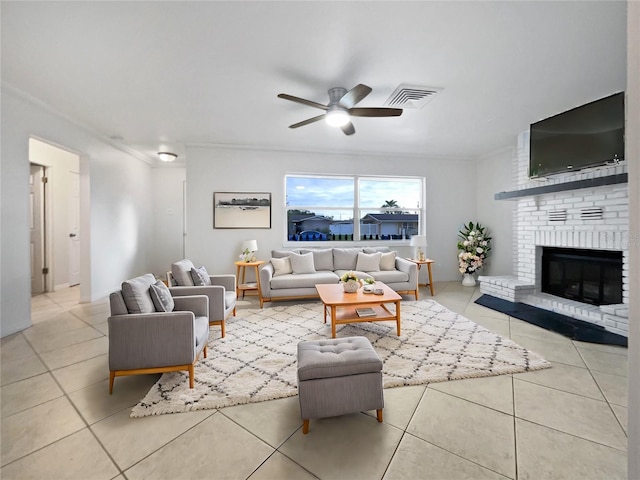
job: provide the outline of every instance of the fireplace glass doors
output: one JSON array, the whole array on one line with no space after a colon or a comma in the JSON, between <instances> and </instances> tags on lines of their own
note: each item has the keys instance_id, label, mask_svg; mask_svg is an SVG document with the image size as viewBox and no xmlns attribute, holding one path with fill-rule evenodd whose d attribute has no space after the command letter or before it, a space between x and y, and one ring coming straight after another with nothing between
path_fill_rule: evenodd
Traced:
<instances>
[{"instance_id":1,"label":"fireplace glass doors","mask_svg":"<svg viewBox=\"0 0 640 480\"><path fill-rule=\"evenodd\" d=\"M618 304L622 303L622 252L616 251L572 249L544 247L542 258L542 275L541 284L542 292L588 304L599 305Z\"/></svg>"}]
</instances>

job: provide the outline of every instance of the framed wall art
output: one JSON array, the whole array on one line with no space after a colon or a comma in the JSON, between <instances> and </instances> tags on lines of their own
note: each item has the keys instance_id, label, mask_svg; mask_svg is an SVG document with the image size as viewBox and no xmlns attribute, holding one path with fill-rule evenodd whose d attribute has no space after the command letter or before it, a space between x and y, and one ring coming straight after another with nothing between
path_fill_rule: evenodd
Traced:
<instances>
[{"instance_id":1,"label":"framed wall art","mask_svg":"<svg viewBox=\"0 0 640 480\"><path fill-rule=\"evenodd\" d=\"M271 228L271 193L257 192L215 192L213 201L214 223L214 228Z\"/></svg>"}]
</instances>

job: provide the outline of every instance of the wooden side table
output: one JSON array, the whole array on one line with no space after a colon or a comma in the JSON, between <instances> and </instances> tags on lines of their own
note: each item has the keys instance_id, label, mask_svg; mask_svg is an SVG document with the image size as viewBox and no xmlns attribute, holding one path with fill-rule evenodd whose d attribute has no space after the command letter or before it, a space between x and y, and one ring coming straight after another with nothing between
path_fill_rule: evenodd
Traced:
<instances>
[{"instance_id":1,"label":"wooden side table","mask_svg":"<svg viewBox=\"0 0 640 480\"><path fill-rule=\"evenodd\" d=\"M237 277L238 281L236 291L237 298L239 297L241 291L243 299L246 291L257 291L260 296L260 287L259 266L266 262L260 260L253 262L236 261L235 264L237 268ZM247 267L251 267L255 269L255 273L256 283L246 283L245 276Z\"/></svg>"},{"instance_id":2,"label":"wooden side table","mask_svg":"<svg viewBox=\"0 0 640 480\"><path fill-rule=\"evenodd\" d=\"M432 276L432 265L434 262L434 260L427 258L425 260L421 260L409 258L406 259L417 264L418 268L418 276L422 265L427 265L428 273L428 283L422 284L425 286L429 286L431 295L434 296L434 290ZM418 281L418 286L420 286L419 279Z\"/></svg>"}]
</instances>

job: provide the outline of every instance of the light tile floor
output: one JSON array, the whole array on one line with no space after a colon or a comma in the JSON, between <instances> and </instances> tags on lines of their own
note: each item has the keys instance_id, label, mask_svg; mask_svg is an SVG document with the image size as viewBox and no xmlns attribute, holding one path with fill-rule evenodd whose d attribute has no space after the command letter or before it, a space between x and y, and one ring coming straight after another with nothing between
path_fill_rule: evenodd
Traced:
<instances>
[{"instance_id":1,"label":"light tile floor","mask_svg":"<svg viewBox=\"0 0 640 480\"><path fill-rule=\"evenodd\" d=\"M78 288L33 297L33 327L1 340L1 478L6 479L166 479L189 478L216 479L507 479L626 479L627 353L625 348L579 343L472 303L480 292L453 282L436 283L436 300L489 329L539 353L553 363L552 370L390 389L385 390L384 424L377 424L374 411L313 421L310 434L302 436L297 397L222 409L135 419L129 418L130 411L157 379L158 375L117 378L113 395L108 395L108 303L78 304ZM248 297L239 304L239 310L257 306L256 298ZM421 289L421 298L431 298L426 288Z\"/></svg>"}]
</instances>

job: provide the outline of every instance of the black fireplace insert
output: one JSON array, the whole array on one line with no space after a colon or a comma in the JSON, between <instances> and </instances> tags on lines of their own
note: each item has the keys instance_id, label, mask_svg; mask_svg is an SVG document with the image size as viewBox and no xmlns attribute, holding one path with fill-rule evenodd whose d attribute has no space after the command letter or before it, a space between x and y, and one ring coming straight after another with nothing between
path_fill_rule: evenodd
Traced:
<instances>
[{"instance_id":1,"label":"black fireplace insert","mask_svg":"<svg viewBox=\"0 0 640 480\"><path fill-rule=\"evenodd\" d=\"M584 303L596 305L622 304L622 285L623 281L622 272L622 252L616 251L543 247L541 288L543 292Z\"/></svg>"}]
</instances>

